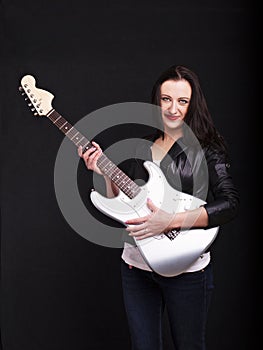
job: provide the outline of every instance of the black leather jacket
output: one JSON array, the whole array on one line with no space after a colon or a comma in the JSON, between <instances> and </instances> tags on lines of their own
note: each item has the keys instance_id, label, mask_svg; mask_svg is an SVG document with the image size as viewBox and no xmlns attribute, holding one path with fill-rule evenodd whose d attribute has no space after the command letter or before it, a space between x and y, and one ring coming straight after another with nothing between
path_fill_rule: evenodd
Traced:
<instances>
[{"instance_id":1,"label":"black leather jacket","mask_svg":"<svg viewBox=\"0 0 263 350\"><path fill-rule=\"evenodd\" d=\"M208 227L212 227L219 226L232 220L237 214L239 203L239 194L233 183L232 178L229 172L230 165L225 155L211 147L206 148L202 150L199 146L187 146L184 140L180 138L171 148L168 153L161 161L160 166L167 180L172 187L180 191L202 199L207 203L204 206L208 214L209 222ZM145 139L138 143L135 157L130 164L128 172L130 177L135 180L141 179L147 182L148 178L148 173L143 164L146 159L152 161L151 145L153 140L149 139Z\"/></svg>"}]
</instances>

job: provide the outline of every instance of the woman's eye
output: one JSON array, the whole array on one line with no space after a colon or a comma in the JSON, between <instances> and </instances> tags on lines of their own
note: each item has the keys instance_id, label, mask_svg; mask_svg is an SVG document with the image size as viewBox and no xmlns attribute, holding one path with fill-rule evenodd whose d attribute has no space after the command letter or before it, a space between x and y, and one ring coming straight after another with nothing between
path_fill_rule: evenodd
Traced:
<instances>
[{"instance_id":1,"label":"woman's eye","mask_svg":"<svg viewBox=\"0 0 263 350\"><path fill-rule=\"evenodd\" d=\"M180 102L180 104L184 105L188 103L190 101L183 99L178 101Z\"/></svg>"},{"instance_id":2,"label":"woman's eye","mask_svg":"<svg viewBox=\"0 0 263 350\"><path fill-rule=\"evenodd\" d=\"M170 101L170 98L166 97L162 97L161 100L164 101Z\"/></svg>"}]
</instances>

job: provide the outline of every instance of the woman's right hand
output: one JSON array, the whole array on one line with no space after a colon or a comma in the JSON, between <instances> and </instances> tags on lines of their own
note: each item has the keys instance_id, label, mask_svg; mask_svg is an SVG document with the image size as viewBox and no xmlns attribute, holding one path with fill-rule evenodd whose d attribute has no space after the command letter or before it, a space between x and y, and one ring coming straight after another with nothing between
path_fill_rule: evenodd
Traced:
<instances>
[{"instance_id":1,"label":"woman's right hand","mask_svg":"<svg viewBox=\"0 0 263 350\"><path fill-rule=\"evenodd\" d=\"M100 147L96 142L92 141L91 144L92 142L93 147L82 153L82 149L81 145L78 149L78 153L81 158L83 158L85 164L88 169L93 171L101 175L103 174L97 165L97 161L100 156L101 156L102 152L101 148Z\"/></svg>"}]
</instances>

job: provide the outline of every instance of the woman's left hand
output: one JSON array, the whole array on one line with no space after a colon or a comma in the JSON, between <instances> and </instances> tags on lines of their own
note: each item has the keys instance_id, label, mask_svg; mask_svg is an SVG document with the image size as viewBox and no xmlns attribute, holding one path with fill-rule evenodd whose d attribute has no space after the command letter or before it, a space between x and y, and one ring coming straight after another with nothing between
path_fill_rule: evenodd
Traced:
<instances>
[{"instance_id":1,"label":"woman's left hand","mask_svg":"<svg viewBox=\"0 0 263 350\"><path fill-rule=\"evenodd\" d=\"M160 234L160 233L169 231L169 227L172 221L174 220L175 214L168 213L161 209L155 206L149 198L147 201L147 205L151 211L151 212L148 216L128 220L124 223L128 225L133 225L127 227L126 230L130 232L129 235L134 237L138 240Z\"/></svg>"}]
</instances>

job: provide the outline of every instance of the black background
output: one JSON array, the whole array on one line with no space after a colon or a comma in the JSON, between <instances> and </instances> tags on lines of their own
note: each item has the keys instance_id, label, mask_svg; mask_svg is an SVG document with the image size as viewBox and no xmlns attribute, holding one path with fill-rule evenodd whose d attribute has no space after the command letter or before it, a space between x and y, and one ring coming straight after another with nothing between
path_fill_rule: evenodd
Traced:
<instances>
[{"instance_id":1,"label":"black background","mask_svg":"<svg viewBox=\"0 0 263 350\"><path fill-rule=\"evenodd\" d=\"M57 151L63 138L47 119L33 117L17 89L23 75L30 74L36 77L40 86L52 92L55 96L53 107L74 124L88 113L111 104L125 102L149 102L151 88L158 75L171 64L185 64L198 74L214 120L230 146L232 162L232 173L241 197L241 208L237 219L223 227L212 248L216 286L210 310L207 337L208 350L252 349L257 330L255 316L257 289L254 273L257 266L258 247L255 215L260 187L256 185L257 142L259 129L256 125L255 109L258 102L256 80L259 73L255 40L257 36L257 10L252 1L148 1L81 1L7 0L1 2L2 55L1 66L1 154L2 158L1 279L1 336L3 350L39 350L130 349L128 330L122 300L119 265L121 251L91 243L72 230L59 210L54 192L53 173ZM100 140L104 146L120 138L120 130L114 130ZM144 128L135 129L121 128L122 138L143 134ZM169 330L165 327L165 350L171 349ZM91 187L89 175L80 163L80 170L87 178L85 191Z\"/></svg>"}]
</instances>

